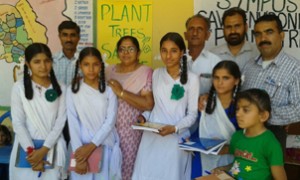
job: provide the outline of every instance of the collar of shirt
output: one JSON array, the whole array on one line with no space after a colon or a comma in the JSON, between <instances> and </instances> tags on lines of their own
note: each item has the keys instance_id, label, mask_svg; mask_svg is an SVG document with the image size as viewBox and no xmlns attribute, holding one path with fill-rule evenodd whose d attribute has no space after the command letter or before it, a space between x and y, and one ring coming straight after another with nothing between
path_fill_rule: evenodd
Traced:
<instances>
[{"instance_id":1,"label":"collar of shirt","mask_svg":"<svg viewBox=\"0 0 300 180\"><path fill-rule=\"evenodd\" d=\"M253 49L253 48L250 42L246 41L245 42L239 53L240 54L244 53L245 52L252 51ZM228 47L227 43L222 45L221 45L218 50L219 50L220 54L228 54L232 55L232 54Z\"/></svg>"},{"instance_id":2,"label":"collar of shirt","mask_svg":"<svg viewBox=\"0 0 300 180\"><path fill-rule=\"evenodd\" d=\"M279 53L274 59L271 64L275 64L275 65L279 66L283 63L284 59L283 61L284 58L282 57L285 56L285 51L284 53L283 48ZM262 57L263 56L259 55L256 60L256 64L257 64L262 66L263 62Z\"/></svg>"},{"instance_id":3,"label":"collar of shirt","mask_svg":"<svg viewBox=\"0 0 300 180\"><path fill-rule=\"evenodd\" d=\"M59 61L63 59L67 59L73 61L73 60L77 60L79 56L79 52L77 50L74 55L74 56L70 59L67 58L63 52L64 51L59 51L59 52L55 54L53 59L55 60L53 61Z\"/></svg>"}]
</instances>

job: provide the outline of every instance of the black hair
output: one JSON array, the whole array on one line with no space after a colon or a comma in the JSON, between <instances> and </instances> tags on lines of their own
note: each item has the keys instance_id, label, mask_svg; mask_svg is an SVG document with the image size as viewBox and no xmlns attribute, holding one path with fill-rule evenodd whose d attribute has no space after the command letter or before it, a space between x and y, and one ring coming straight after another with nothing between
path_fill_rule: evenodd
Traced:
<instances>
[{"instance_id":1,"label":"black hair","mask_svg":"<svg viewBox=\"0 0 300 180\"><path fill-rule=\"evenodd\" d=\"M179 49L185 53L186 53L186 47L184 41L184 40L180 34L175 32L169 32L161 38L160 43L160 49L162 46L163 42L169 40L175 43L179 48ZM182 58L182 61L180 66L181 70L180 79L181 84L186 84L188 80L187 71L187 58L185 54L184 54Z\"/></svg>"},{"instance_id":2,"label":"black hair","mask_svg":"<svg viewBox=\"0 0 300 180\"><path fill-rule=\"evenodd\" d=\"M40 53L41 53L45 54L53 63L52 54L49 48L46 44L40 43L34 43L30 45L25 49L25 59L28 64L29 64L33 57ZM28 100L31 100L33 97L33 89L31 79L27 65L26 66L26 62L24 65L24 79L25 95ZM58 82L54 73L53 68L51 68L50 75L51 84L52 84L54 90L57 92L57 93L59 97L62 93L60 86Z\"/></svg>"},{"instance_id":3,"label":"black hair","mask_svg":"<svg viewBox=\"0 0 300 180\"><path fill-rule=\"evenodd\" d=\"M231 105L235 105L236 94L238 92L239 92L241 84L241 73L238 65L233 61L227 60L223 60L225 61L220 61L218 64L217 63L213 69L212 75L212 79L216 72L216 71L222 69L226 69L230 75L232 75L235 79L239 79L240 80L238 85L235 86L233 91L232 94L232 100ZM216 105L216 95L217 97L216 91L214 85L212 85L209 92L206 109L206 113L211 114L214 112ZM229 118L236 116L235 115L235 106L232 109L231 107L228 114Z\"/></svg>"},{"instance_id":4,"label":"black hair","mask_svg":"<svg viewBox=\"0 0 300 180\"><path fill-rule=\"evenodd\" d=\"M199 14L196 14L188 18L185 24L186 28L188 28L188 25L191 20L195 18L203 19L204 20L206 24L207 30L210 30L211 26L211 24L210 20L206 17L198 13Z\"/></svg>"},{"instance_id":5,"label":"black hair","mask_svg":"<svg viewBox=\"0 0 300 180\"><path fill-rule=\"evenodd\" d=\"M273 13L267 13L260 17L255 21L255 25L259 23L259 22L263 22L265 21L270 22L275 21L277 25L278 31L281 32L283 31L283 27L281 21L278 16Z\"/></svg>"},{"instance_id":6,"label":"black hair","mask_svg":"<svg viewBox=\"0 0 300 180\"><path fill-rule=\"evenodd\" d=\"M62 30L67 29L72 29L76 30L77 33L80 34L80 28L75 22L71 21L63 21L63 23L62 21L58 27L58 32L60 33Z\"/></svg>"},{"instance_id":7,"label":"black hair","mask_svg":"<svg viewBox=\"0 0 300 180\"><path fill-rule=\"evenodd\" d=\"M120 38L117 43L117 51L118 51L120 47L122 42L127 39L129 39L135 46L137 50L137 52L140 52L140 48L139 43L137 39L138 38L136 38L132 36L124 36Z\"/></svg>"},{"instance_id":8,"label":"black hair","mask_svg":"<svg viewBox=\"0 0 300 180\"><path fill-rule=\"evenodd\" d=\"M255 105L259 110L259 112L263 112L265 111L269 112L270 116L269 119L271 116L271 102L270 98L268 94L265 90L253 88L243 91L239 92L237 96L237 102L242 99L243 99L249 102L250 103Z\"/></svg>"},{"instance_id":9,"label":"black hair","mask_svg":"<svg viewBox=\"0 0 300 180\"><path fill-rule=\"evenodd\" d=\"M222 24L224 25L226 17L231 16L233 16L238 14L238 15L242 16L244 24L246 24L247 19L246 16L246 12L242 9L238 7L231 7L233 8L228 9L223 13L222 20Z\"/></svg>"},{"instance_id":10,"label":"black hair","mask_svg":"<svg viewBox=\"0 0 300 180\"><path fill-rule=\"evenodd\" d=\"M12 140L12 136L11 133L8 128L4 125L0 125L0 132L4 132L3 133L6 137L6 139L4 143L6 145L10 145Z\"/></svg>"},{"instance_id":11,"label":"black hair","mask_svg":"<svg viewBox=\"0 0 300 180\"><path fill-rule=\"evenodd\" d=\"M79 55L79 59L76 62L75 73L74 77L72 81L72 87L71 85L72 91L73 93L77 93L79 91L80 85L80 79L78 71L79 69L79 65L85 57L90 56L95 56L101 63L101 69L99 77L100 77L99 82L99 89L100 93L106 92L105 91L106 87L105 78L105 66L100 52L97 48L91 47L87 47L83 49L82 49Z\"/></svg>"}]
</instances>

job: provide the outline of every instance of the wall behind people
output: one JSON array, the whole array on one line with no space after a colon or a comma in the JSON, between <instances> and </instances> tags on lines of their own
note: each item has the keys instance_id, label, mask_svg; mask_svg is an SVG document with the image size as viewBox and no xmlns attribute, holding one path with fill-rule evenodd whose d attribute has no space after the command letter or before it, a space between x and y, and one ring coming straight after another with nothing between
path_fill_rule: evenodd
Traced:
<instances>
[{"instance_id":1,"label":"wall behind people","mask_svg":"<svg viewBox=\"0 0 300 180\"><path fill-rule=\"evenodd\" d=\"M101 0L50 0L37 1L35 0L0 0L0 8L1 12L0 17L0 29L4 30L0 32L0 111L8 110L10 105L11 87L15 81L22 78L22 72L24 61L24 53L25 47L34 42L40 42L47 43L51 49L53 53L61 49L60 43L58 38L57 29L60 22L64 20L70 19L76 22L81 27L81 39L79 43L79 48L87 46L94 46L94 37L95 39L93 24L93 19L96 14L93 7L96 2ZM193 15L193 0L184 1L180 0L150 0L152 4L152 23L151 54L150 58L151 66L156 67L163 65L159 58L159 40L166 32L173 31L183 34L184 30L184 24L187 17ZM137 0L127 1L130 2L139 1Z\"/></svg>"},{"instance_id":2,"label":"wall behind people","mask_svg":"<svg viewBox=\"0 0 300 180\"><path fill-rule=\"evenodd\" d=\"M221 44L224 42L222 26L222 16L224 11L232 7L240 7L246 11L247 21L249 28L247 35L248 41L256 43L252 31L254 27L254 23L257 18L261 16L266 12L273 12L278 15L284 27L285 35L284 47L286 51L296 57L300 47L300 0L212 0L208 1L200 0L194 0L194 13L199 13L205 16L209 17L212 27L212 33L208 43L206 45L210 47L216 46Z\"/></svg>"}]
</instances>

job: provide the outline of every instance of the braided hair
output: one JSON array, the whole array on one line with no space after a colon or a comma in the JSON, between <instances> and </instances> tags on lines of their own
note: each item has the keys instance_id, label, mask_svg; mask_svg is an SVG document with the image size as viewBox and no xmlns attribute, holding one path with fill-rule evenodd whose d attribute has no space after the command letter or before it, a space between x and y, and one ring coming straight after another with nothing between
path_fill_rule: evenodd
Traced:
<instances>
[{"instance_id":1,"label":"braided hair","mask_svg":"<svg viewBox=\"0 0 300 180\"><path fill-rule=\"evenodd\" d=\"M230 75L231 75L236 79L241 79L241 73L238 66L235 62L227 60L226 60L219 62L213 69L213 77L218 69L226 69ZM206 109L206 113L211 114L214 112L216 105L216 98L217 94L214 85L212 85L209 92ZM229 110L229 118L231 118L235 116L235 104L236 96L237 92L239 92L241 85L241 81L239 81L238 85L234 86L233 90L232 91L232 100L231 105L234 105L232 109L231 107Z\"/></svg>"},{"instance_id":2,"label":"braided hair","mask_svg":"<svg viewBox=\"0 0 300 180\"><path fill-rule=\"evenodd\" d=\"M30 75L28 66L27 65L28 63L29 65L31 61L37 54L41 53L45 54L53 63L52 54L49 48L46 44L40 43L34 43L30 45L25 49L25 59L27 63L24 64L24 77L25 97L29 100L31 100L33 97L33 89ZM51 85L52 83L53 88L59 96L63 93L62 92L59 84L56 78L54 73L53 68L51 68L50 75Z\"/></svg>"},{"instance_id":3,"label":"braided hair","mask_svg":"<svg viewBox=\"0 0 300 180\"><path fill-rule=\"evenodd\" d=\"M106 87L105 78L105 67L101 54L99 50L93 47L87 47L83 49L82 49L79 55L79 59L76 62L75 70L75 74L73 79L72 81L71 88L73 93L77 93L79 91L80 87L80 78L81 80L78 70L79 72L79 66L83 59L88 56L95 56L101 63L101 70L99 76L99 89L100 93L106 92L105 91Z\"/></svg>"},{"instance_id":4,"label":"braided hair","mask_svg":"<svg viewBox=\"0 0 300 180\"><path fill-rule=\"evenodd\" d=\"M179 49L185 53L186 53L186 47L184 41L184 40L180 34L175 32L170 32L165 35L164 35L160 41L160 49L162 46L163 42L169 40L175 43L179 48ZM187 83L188 79L187 72L187 58L185 54L184 54L181 60L180 67L180 81L183 85Z\"/></svg>"}]
</instances>

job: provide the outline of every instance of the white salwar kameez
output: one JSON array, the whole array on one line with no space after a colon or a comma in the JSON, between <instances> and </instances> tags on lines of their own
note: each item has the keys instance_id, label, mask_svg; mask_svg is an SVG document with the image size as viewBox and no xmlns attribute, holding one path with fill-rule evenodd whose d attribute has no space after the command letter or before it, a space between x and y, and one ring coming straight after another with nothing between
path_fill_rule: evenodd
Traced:
<instances>
[{"instance_id":1,"label":"white salwar kameez","mask_svg":"<svg viewBox=\"0 0 300 180\"><path fill-rule=\"evenodd\" d=\"M188 76L188 82L184 85L182 85L185 91L183 97L178 100L171 100L171 92L175 83L181 85L180 80L181 79L173 80L165 68L160 68L155 70L153 76L153 92L155 104L148 121L172 125L174 125L178 128L179 132L178 134L171 134L164 137L154 133L144 131L139 148L132 179L135 180L181 180L190 179L191 175L191 153L178 149L178 143L181 142L181 138L189 137L188 129L194 122L197 116L197 105L199 90L199 80L197 76L189 71Z\"/></svg>"},{"instance_id":2,"label":"white salwar kameez","mask_svg":"<svg viewBox=\"0 0 300 180\"><path fill-rule=\"evenodd\" d=\"M216 106L214 112L211 114L207 114L203 111L202 110L201 117L199 124L199 137L205 138L222 139L227 140L227 143L229 143L232 135L236 130L234 126L226 114L226 113L218 97L216 99ZM206 171L210 171L218 167L227 165L233 162L234 157L230 154L220 155L213 155L205 154L201 153L202 174L204 175Z\"/></svg>"},{"instance_id":3,"label":"white salwar kameez","mask_svg":"<svg viewBox=\"0 0 300 180\"><path fill-rule=\"evenodd\" d=\"M65 93L65 87L60 85L62 93L54 102L49 102L45 97L45 92L49 89L53 89L51 84L47 89L37 84L32 81L33 92L33 96L32 100L27 100L25 96L24 82L21 80L14 84L12 89L11 110L13 128L15 133L15 139L11 155L10 164L10 180L30 179L51 180L61 179L65 178L64 166L66 161L66 145L62 133L63 126L66 120ZM38 178L38 171L34 171L30 168L19 168L15 167L16 157L19 143L26 152L27 147L34 147L33 140L45 140L43 146L50 148L55 148L54 167L53 169L45 169L40 178Z\"/></svg>"},{"instance_id":4,"label":"white salwar kameez","mask_svg":"<svg viewBox=\"0 0 300 180\"><path fill-rule=\"evenodd\" d=\"M109 86L106 86L106 91L102 93L81 81L80 89L77 93L73 93L69 87L67 91L67 110L69 129L70 129L71 145L73 152L78 148L85 144L92 143L96 145L97 147L102 145L104 150L100 173L88 173L84 175L80 175L73 171L71 173L71 179L86 180L98 180L121 179L121 152L119 146L119 138L116 132L115 126L117 109L117 98Z\"/></svg>"}]
</instances>

